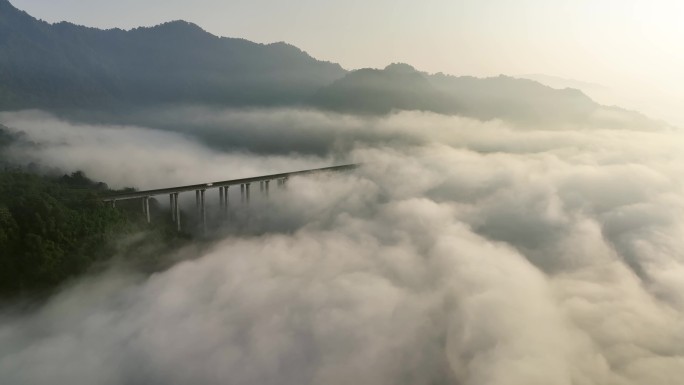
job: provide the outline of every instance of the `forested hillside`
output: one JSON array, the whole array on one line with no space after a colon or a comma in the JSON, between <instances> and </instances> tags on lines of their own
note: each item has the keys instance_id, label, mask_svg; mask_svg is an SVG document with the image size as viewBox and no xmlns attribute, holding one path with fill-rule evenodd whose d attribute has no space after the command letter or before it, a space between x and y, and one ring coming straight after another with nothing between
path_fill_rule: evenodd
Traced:
<instances>
[{"instance_id":1,"label":"forested hillside","mask_svg":"<svg viewBox=\"0 0 684 385\"><path fill-rule=\"evenodd\" d=\"M145 254L145 247L150 245L172 247L177 236L162 220L150 226L144 221L137 204L114 209L100 200L97 195L108 191L106 184L91 181L80 172L59 177L41 176L17 170L6 169L0 171L0 297L6 297L44 292L64 282L85 272L99 262L104 262L117 255L140 259L155 255L154 253ZM127 255L129 249L136 249L134 254ZM144 237L126 238L145 233Z\"/></svg>"}]
</instances>

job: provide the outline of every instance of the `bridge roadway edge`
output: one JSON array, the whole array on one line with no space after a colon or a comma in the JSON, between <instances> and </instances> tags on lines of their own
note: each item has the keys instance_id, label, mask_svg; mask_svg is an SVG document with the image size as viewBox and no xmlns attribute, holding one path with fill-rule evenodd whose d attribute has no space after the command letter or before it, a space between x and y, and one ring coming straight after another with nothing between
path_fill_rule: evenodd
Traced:
<instances>
[{"instance_id":1,"label":"bridge roadway edge","mask_svg":"<svg viewBox=\"0 0 684 385\"><path fill-rule=\"evenodd\" d=\"M113 194L101 197L104 202L118 201L150 197L160 195L210 189L263 181L286 178L296 176L325 172L334 172L352 170L358 168L361 164L347 164L341 165L314 169L252 177L220 181L189 185L139 191L135 191Z\"/></svg>"}]
</instances>

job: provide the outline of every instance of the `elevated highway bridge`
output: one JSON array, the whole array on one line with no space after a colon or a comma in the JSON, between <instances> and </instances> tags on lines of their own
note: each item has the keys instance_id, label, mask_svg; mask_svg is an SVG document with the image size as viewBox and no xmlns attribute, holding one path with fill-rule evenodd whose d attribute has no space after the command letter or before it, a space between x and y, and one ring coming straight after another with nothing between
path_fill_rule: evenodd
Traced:
<instances>
[{"instance_id":1,"label":"elevated highway bridge","mask_svg":"<svg viewBox=\"0 0 684 385\"><path fill-rule=\"evenodd\" d=\"M142 210L149 224L151 219L149 201L152 197L169 194L171 217L176 226L178 231L181 231L181 214L179 202L179 194L186 192L195 192L197 212L204 231L206 231L206 224L207 220L205 199L206 191L210 189L218 189L221 210L227 212L229 203L228 196L229 186L240 186L241 204L249 203L251 184L258 182L262 193L269 194L270 182L276 181L278 187L284 187L289 177L301 176L319 173L348 171L358 168L360 164L346 164L336 166L252 177L172 187L140 191L130 191L113 194L102 197L103 201L111 203L114 208L117 201L140 199L142 203Z\"/></svg>"}]
</instances>

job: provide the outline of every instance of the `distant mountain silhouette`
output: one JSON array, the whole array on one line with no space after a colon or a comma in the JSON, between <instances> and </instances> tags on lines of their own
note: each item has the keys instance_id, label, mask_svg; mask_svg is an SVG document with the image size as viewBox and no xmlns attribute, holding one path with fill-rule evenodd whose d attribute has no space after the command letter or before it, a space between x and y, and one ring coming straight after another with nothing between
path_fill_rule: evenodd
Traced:
<instances>
[{"instance_id":1,"label":"distant mountain silhouette","mask_svg":"<svg viewBox=\"0 0 684 385\"><path fill-rule=\"evenodd\" d=\"M310 101L321 108L344 112L358 112L374 114L383 114L395 109L430 111L445 114L455 114L484 120L501 119L524 124L538 124L564 122L586 123L595 118L596 112L604 108L576 89L567 89L557 90L534 81L503 76L489 78L459 77L440 74L431 75L418 71L406 64L392 64L383 70L363 69L349 73L344 77L323 88Z\"/></svg>"},{"instance_id":2,"label":"distant mountain silhouette","mask_svg":"<svg viewBox=\"0 0 684 385\"><path fill-rule=\"evenodd\" d=\"M556 76L537 73L538 74L530 74L516 75L515 78L527 79L532 80L556 89L571 88L581 89L584 92L588 90L604 90L609 88L601 84L589 82Z\"/></svg>"},{"instance_id":3,"label":"distant mountain silhouette","mask_svg":"<svg viewBox=\"0 0 684 385\"><path fill-rule=\"evenodd\" d=\"M344 77L321 89L311 100L312 104L322 108L343 112L375 114L384 114L396 110L427 110L442 113L457 112L446 94L442 93L433 85L428 77L406 64L392 64L383 70L371 69L363 69L351 72Z\"/></svg>"},{"instance_id":4,"label":"distant mountain silhouette","mask_svg":"<svg viewBox=\"0 0 684 385\"><path fill-rule=\"evenodd\" d=\"M395 110L418 110L466 116L483 120L500 119L523 124L588 123L603 119L620 124L645 118L638 114L601 106L577 89L554 89L531 80L502 76L490 78L460 77L419 72L408 64L393 64L383 69L364 69L348 72L337 64L317 60L295 47L284 43L258 44L241 39L215 37L190 22L178 21L127 31L118 29L102 30L65 23L51 24L38 20L12 6L7 0L0 0L0 110L35 108L55 110L115 110L174 104L188 104L226 106L306 106L335 111L365 114L385 114Z\"/></svg>"},{"instance_id":5,"label":"distant mountain silhouette","mask_svg":"<svg viewBox=\"0 0 684 385\"><path fill-rule=\"evenodd\" d=\"M170 22L152 28L138 28L130 31L118 30L101 30L65 23L50 24L35 19L14 7L6 0L0 0L0 108L51 107L96 107L113 104L166 103L206 103L224 105L265 105L294 104L310 96L320 87L340 78L346 72L339 65L316 60L295 47L284 43L262 45L240 39L220 38L210 34L193 24L181 21Z\"/></svg>"}]
</instances>

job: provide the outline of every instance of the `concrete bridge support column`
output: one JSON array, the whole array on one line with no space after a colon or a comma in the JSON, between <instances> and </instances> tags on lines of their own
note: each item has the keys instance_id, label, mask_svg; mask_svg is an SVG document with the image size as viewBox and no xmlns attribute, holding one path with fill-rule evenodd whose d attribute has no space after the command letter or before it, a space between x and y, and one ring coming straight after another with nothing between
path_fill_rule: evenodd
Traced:
<instances>
[{"instance_id":1,"label":"concrete bridge support column","mask_svg":"<svg viewBox=\"0 0 684 385\"><path fill-rule=\"evenodd\" d=\"M116 208L116 200L112 199L114 200L111 200L111 204L112 208Z\"/></svg>"},{"instance_id":2,"label":"concrete bridge support column","mask_svg":"<svg viewBox=\"0 0 684 385\"><path fill-rule=\"evenodd\" d=\"M241 184L240 187L241 203L244 204L245 202L245 185L243 184Z\"/></svg>"},{"instance_id":3,"label":"concrete bridge support column","mask_svg":"<svg viewBox=\"0 0 684 385\"><path fill-rule=\"evenodd\" d=\"M201 205L200 190L196 190L196 207L197 215L200 216L201 212Z\"/></svg>"},{"instance_id":4,"label":"concrete bridge support column","mask_svg":"<svg viewBox=\"0 0 684 385\"><path fill-rule=\"evenodd\" d=\"M180 232L181 230L181 221L179 204L178 199L179 194L178 193L174 193L173 195L172 193L173 199L172 211L174 212L174 216L177 227L177 231Z\"/></svg>"},{"instance_id":5,"label":"concrete bridge support column","mask_svg":"<svg viewBox=\"0 0 684 385\"><path fill-rule=\"evenodd\" d=\"M220 207L222 213L223 211L225 202L224 187L219 187L219 195Z\"/></svg>"},{"instance_id":6,"label":"concrete bridge support column","mask_svg":"<svg viewBox=\"0 0 684 385\"><path fill-rule=\"evenodd\" d=\"M266 180L265 182L264 180L264 194L267 198L269 195L269 188L270 180Z\"/></svg>"},{"instance_id":7,"label":"concrete bridge support column","mask_svg":"<svg viewBox=\"0 0 684 385\"><path fill-rule=\"evenodd\" d=\"M248 204L249 204L250 200L250 183L246 183L245 186L245 203Z\"/></svg>"},{"instance_id":8,"label":"concrete bridge support column","mask_svg":"<svg viewBox=\"0 0 684 385\"><path fill-rule=\"evenodd\" d=\"M202 189L204 190L200 190L200 195L201 209L200 214L202 229L203 233L206 233L207 229L206 211L205 196L205 192L206 190Z\"/></svg>"},{"instance_id":9,"label":"concrete bridge support column","mask_svg":"<svg viewBox=\"0 0 684 385\"><path fill-rule=\"evenodd\" d=\"M286 187L286 184L287 178L280 178L282 179L278 179L278 187L282 189Z\"/></svg>"},{"instance_id":10,"label":"concrete bridge support column","mask_svg":"<svg viewBox=\"0 0 684 385\"><path fill-rule=\"evenodd\" d=\"M149 198L151 197L143 197L142 200L142 209L147 221L147 223L150 223L151 222L149 206Z\"/></svg>"},{"instance_id":11,"label":"concrete bridge support column","mask_svg":"<svg viewBox=\"0 0 684 385\"><path fill-rule=\"evenodd\" d=\"M225 186L223 189L223 203L224 203L222 215L227 216L229 211L229 186Z\"/></svg>"},{"instance_id":12,"label":"concrete bridge support column","mask_svg":"<svg viewBox=\"0 0 684 385\"><path fill-rule=\"evenodd\" d=\"M172 222L176 223L176 215L175 202L175 198L177 194L172 193L169 195L170 201L170 209Z\"/></svg>"}]
</instances>

